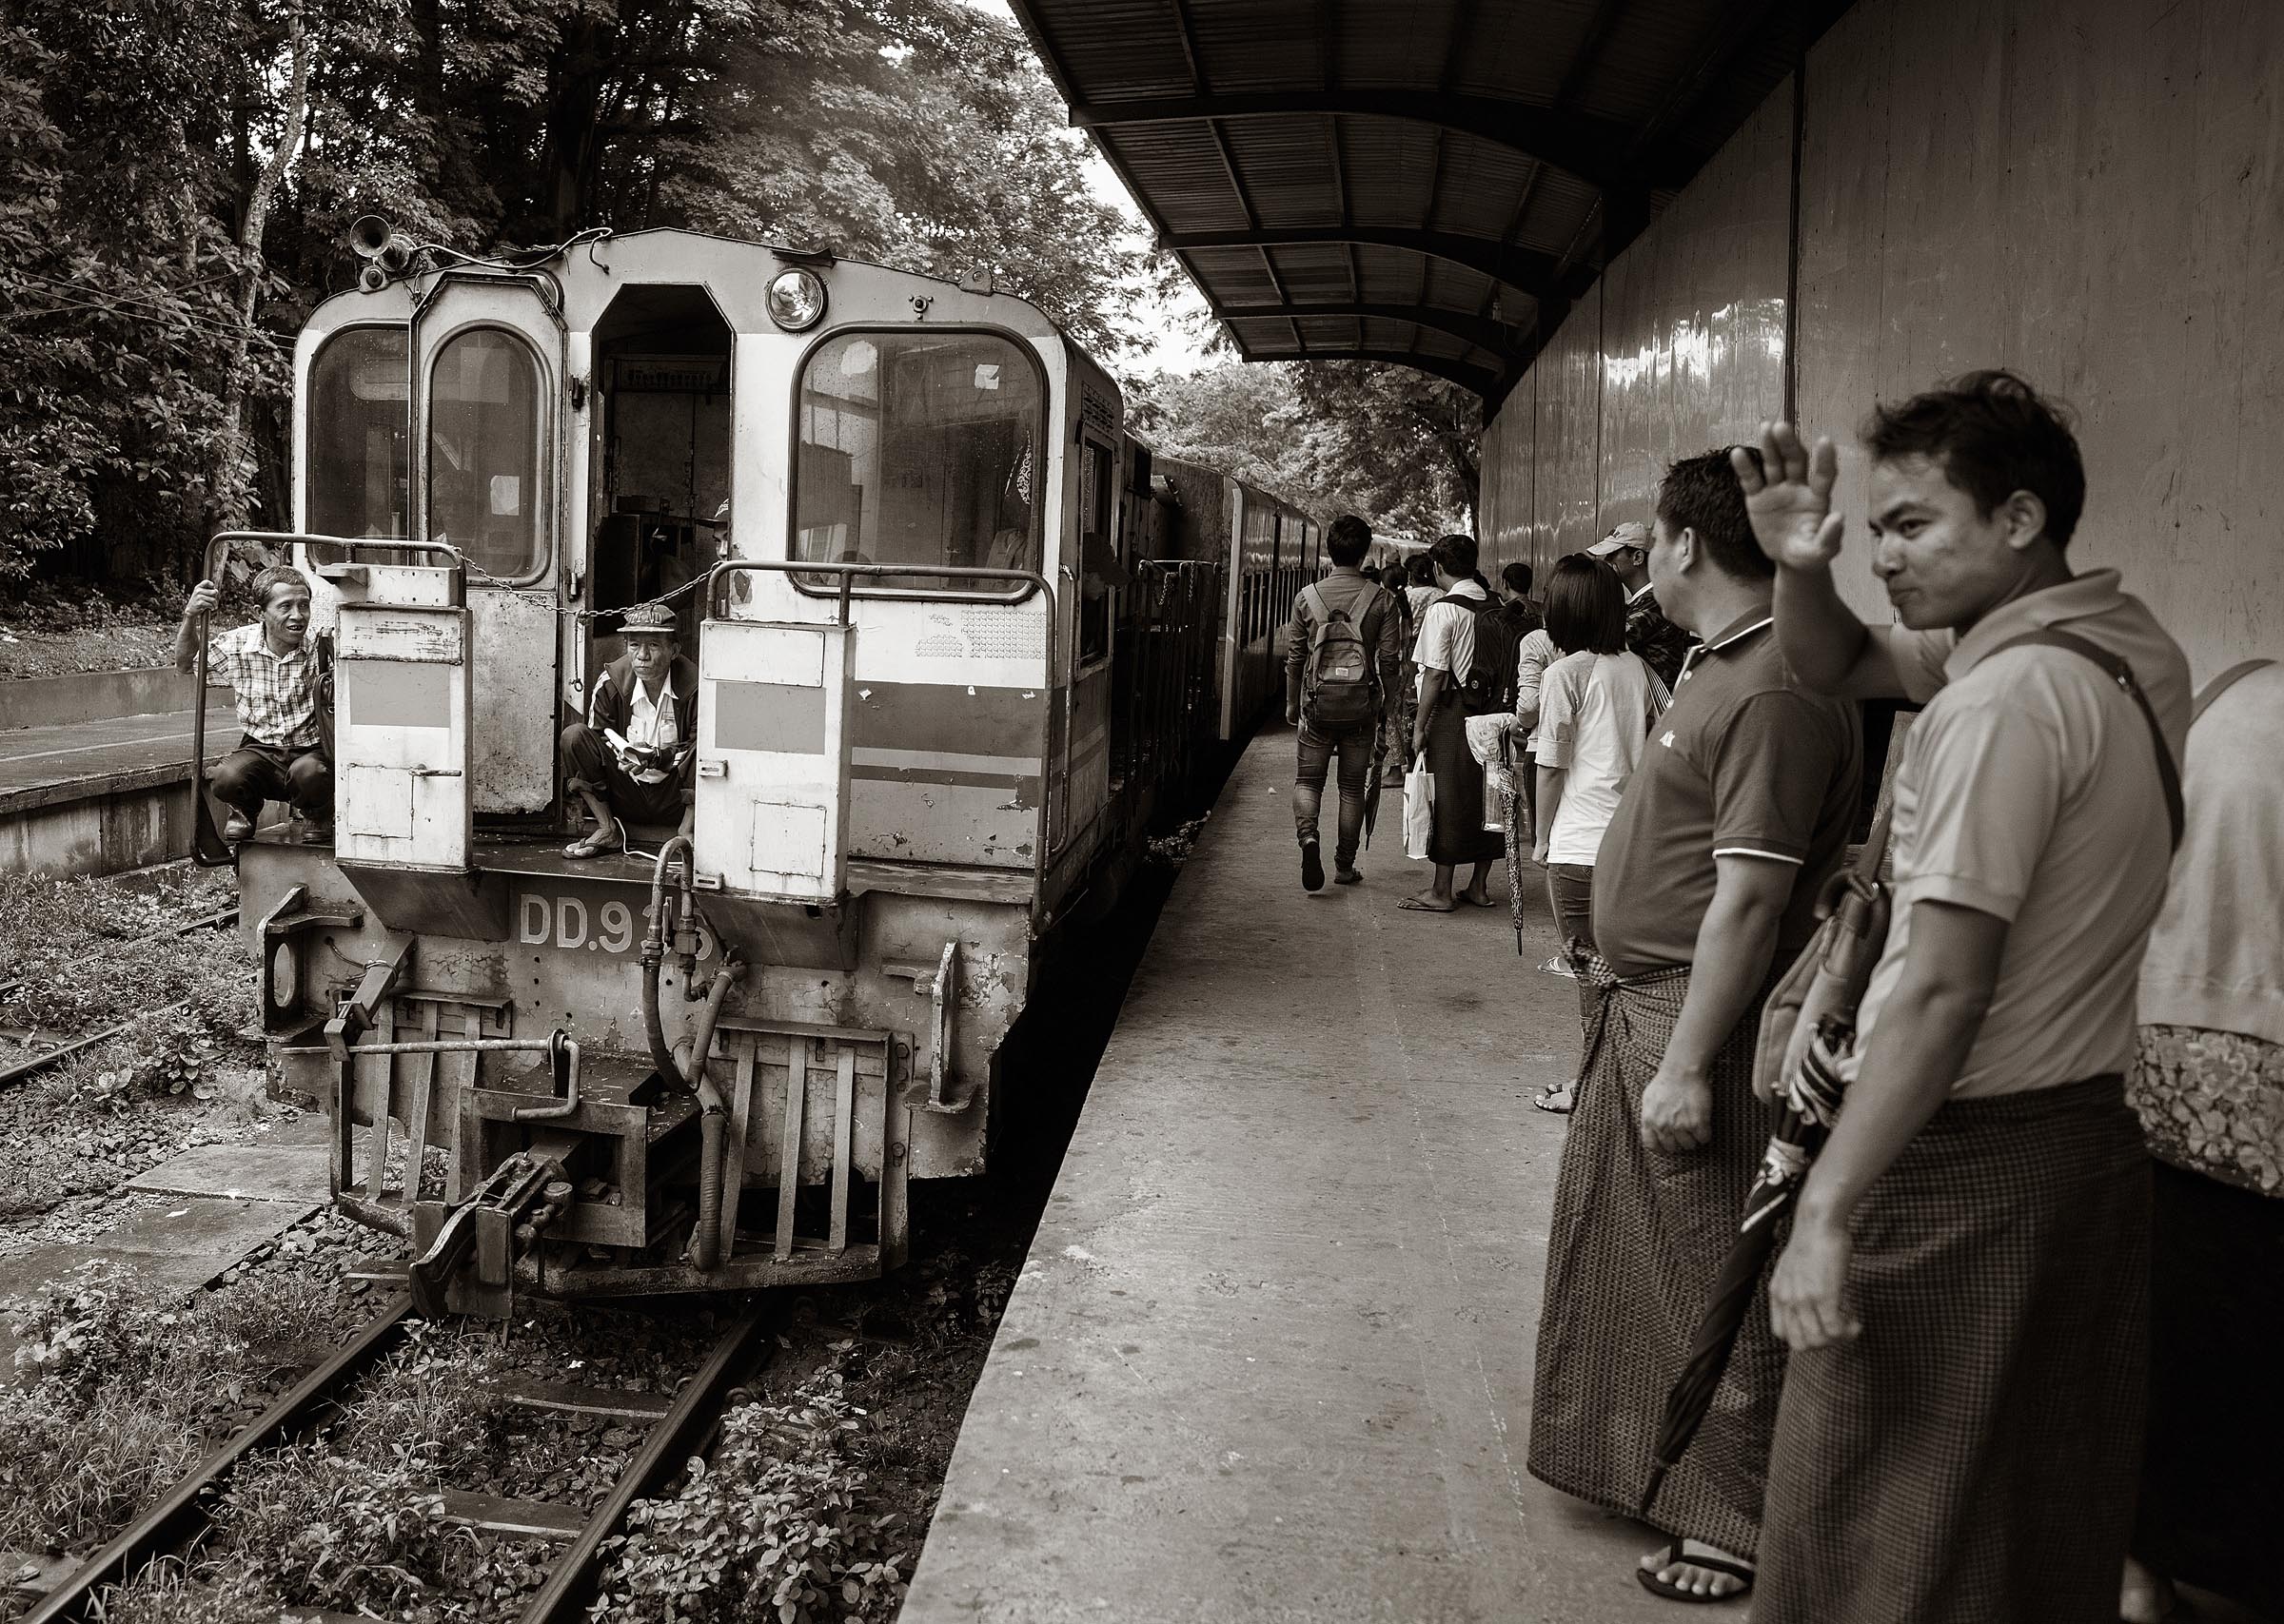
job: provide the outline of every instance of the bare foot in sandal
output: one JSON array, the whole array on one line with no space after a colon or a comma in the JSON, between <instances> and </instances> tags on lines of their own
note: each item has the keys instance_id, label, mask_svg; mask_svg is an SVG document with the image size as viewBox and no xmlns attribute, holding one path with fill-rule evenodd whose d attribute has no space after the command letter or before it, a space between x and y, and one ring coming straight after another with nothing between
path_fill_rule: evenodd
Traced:
<instances>
[{"instance_id":1,"label":"bare foot in sandal","mask_svg":"<svg viewBox=\"0 0 2284 1624\"><path fill-rule=\"evenodd\" d=\"M1398 905L1400 909L1446 913L1454 911L1459 904L1449 896L1439 896L1431 890L1427 890L1403 899Z\"/></svg>"},{"instance_id":2,"label":"bare foot in sandal","mask_svg":"<svg viewBox=\"0 0 2284 1624\"><path fill-rule=\"evenodd\" d=\"M624 827L615 819L607 827L599 825L587 834L565 846L562 853L568 860L588 860L623 851L625 848Z\"/></svg>"},{"instance_id":3,"label":"bare foot in sandal","mask_svg":"<svg viewBox=\"0 0 2284 1624\"><path fill-rule=\"evenodd\" d=\"M1542 1089L1532 1101L1534 1108L1553 1114L1570 1114L1574 1107L1576 1086L1574 1083L1550 1086Z\"/></svg>"},{"instance_id":4,"label":"bare foot in sandal","mask_svg":"<svg viewBox=\"0 0 2284 1624\"><path fill-rule=\"evenodd\" d=\"M1665 1546L1643 1558L1636 1576L1646 1589L1668 1599L1691 1603L1708 1603L1739 1597L1751 1589L1754 1571L1751 1563L1703 1542L1677 1537Z\"/></svg>"}]
</instances>

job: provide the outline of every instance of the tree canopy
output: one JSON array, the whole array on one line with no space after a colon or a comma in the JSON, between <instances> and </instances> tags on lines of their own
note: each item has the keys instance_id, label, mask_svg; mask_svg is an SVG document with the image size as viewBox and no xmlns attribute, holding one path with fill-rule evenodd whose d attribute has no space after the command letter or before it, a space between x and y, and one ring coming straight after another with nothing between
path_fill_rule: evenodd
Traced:
<instances>
[{"instance_id":1,"label":"tree canopy","mask_svg":"<svg viewBox=\"0 0 2284 1624\"><path fill-rule=\"evenodd\" d=\"M1423 537L1470 528L1478 501L1477 439L1481 406L1475 395L1448 382L1408 368L1366 362L1228 362L1190 376L1159 375L1127 390L1131 428L1164 455L1205 464L1265 488L1325 521L1343 512L1360 513L1380 532Z\"/></svg>"},{"instance_id":2,"label":"tree canopy","mask_svg":"<svg viewBox=\"0 0 2284 1624\"><path fill-rule=\"evenodd\" d=\"M90 574L123 545L144 564L192 558L205 532L222 522L285 523L289 339L314 303L356 276L344 233L356 215L378 212L417 238L475 254L560 243L581 228L675 225L807 245L948 277L982 275L1034 301L1095 353L1114 358L1132 340L1118 312L1145 265L1115 210L1093 197L1054 95L1013 26L953 0L121 0L91 10L59 0L14 0L0 27L0 574L22 574L37 553L64 547Z\"/></svg>"}]
</instances>

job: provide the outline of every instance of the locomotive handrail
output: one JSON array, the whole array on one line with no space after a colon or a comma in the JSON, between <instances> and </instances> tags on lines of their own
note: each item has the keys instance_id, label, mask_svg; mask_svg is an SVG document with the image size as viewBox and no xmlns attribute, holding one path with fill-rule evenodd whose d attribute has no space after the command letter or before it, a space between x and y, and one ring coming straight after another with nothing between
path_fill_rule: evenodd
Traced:
<instances>
[{"instance_id":1,"label":"locomotive handrail","mask_svg":"<svg viewBox=\"0 0 2284 1624\"><path fill-rule=\"evenodd\" d=\"M270 545L319 544L350 550L382 550L404 551L443 555L454 567L464 569L466 563L461 550L445 541L383 538L350 538L318 534L241 530L217 533L208 544L207 556L207 578L212 578L219 564L214 554L217 548L240 541L260 541Z\"/></svg>"},{"instance_id":2,"label":"locomotive handrail","mask_svg":"<svg viewBox=\"0 0 2284 1624\"><path fill-rule=\"evenodd\" d=\"M1051 673L1053 630L1055 623L1055 595L1050 581L1038 572L981 566L927 565L738 558L719 561L709 570L706 582L706 601L710 613L716 600L717 582L724 575L745 571L792 575L829 574L839 577L836 594L839 624L848 625L855 579L858 577L876 577L927 575L975 580L1031 584L1046 595L1049 606ZM913 597L924 599L932 595L916 591ZM1028 595L1004 601L1022 602Z\"/></svg>"}]
</instances>

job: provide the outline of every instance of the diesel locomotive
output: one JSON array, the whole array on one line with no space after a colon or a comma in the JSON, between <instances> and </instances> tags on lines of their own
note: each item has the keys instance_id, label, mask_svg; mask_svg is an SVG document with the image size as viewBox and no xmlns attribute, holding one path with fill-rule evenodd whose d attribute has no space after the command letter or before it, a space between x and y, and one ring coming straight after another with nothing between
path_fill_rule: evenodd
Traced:
<instances>
[{"instance_id":1,"label":"diesel locomotive","mask_svg":"<svg viewBox=\"0 0 2284 1624\"><path fill-rule=\"evenodd\" d=\"M1285 610L1320 569L1318 526L1284 502L1208 470L1155 459L1128 434L1113 379L1024 299L816 253L672 230L588 236L546 257L485 262L412 246L363 222L364 283L315 310L295 348L293 533L260 538L312 577L314 628L331 649L335 817L329 844L266 830L237 848L243 917L258 949L264 1026L287 1079L326 1103L335 1203L412 1244L412 1290L423 1309L504 1314L516 1294L620 1297L856 1279L895 1266L906 1249L908 1181L979 1174L1004 1109L994 1062L1051 955L1074 951L1139 857L1153 812L1224 744L1246 736L1279 688ZM658 600L674 608L699 678L691 831L633 829L634 853L575 863L561 850L578 820L556 744L620 648L620 613Z\"/></svg>"}]
</instances>

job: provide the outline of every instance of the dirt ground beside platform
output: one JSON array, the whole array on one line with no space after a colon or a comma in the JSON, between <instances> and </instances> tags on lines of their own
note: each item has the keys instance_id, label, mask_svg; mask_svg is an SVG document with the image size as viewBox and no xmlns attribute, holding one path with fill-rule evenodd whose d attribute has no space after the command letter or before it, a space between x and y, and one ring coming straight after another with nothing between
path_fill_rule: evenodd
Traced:
<instances>
[{"instance_id":1,"label":"dirt ground beside platform","mask_svg":"<svg viewBox=\"0 0 2284 1624\"><path fill-rule=\"evenodd\" d=\"M169 663L183 589L148 577L139 582L103 586L69 581L14 582L0 599L0 680L133 669Z\"/></svg>"}]
</instances>

